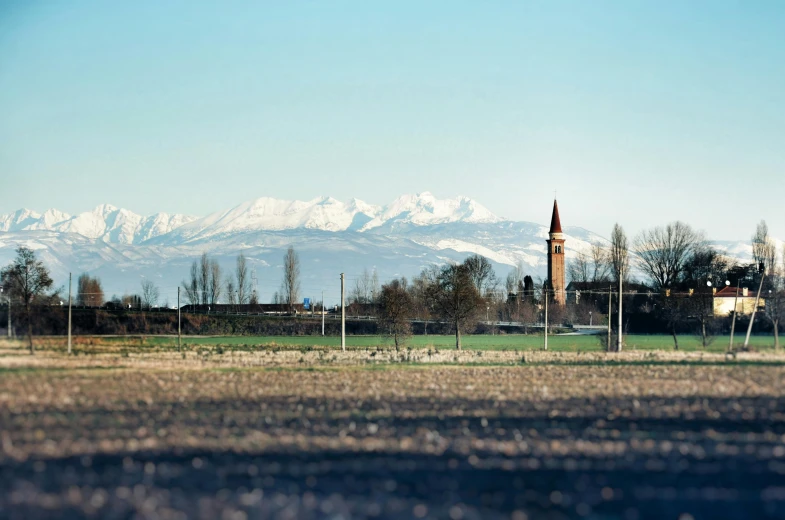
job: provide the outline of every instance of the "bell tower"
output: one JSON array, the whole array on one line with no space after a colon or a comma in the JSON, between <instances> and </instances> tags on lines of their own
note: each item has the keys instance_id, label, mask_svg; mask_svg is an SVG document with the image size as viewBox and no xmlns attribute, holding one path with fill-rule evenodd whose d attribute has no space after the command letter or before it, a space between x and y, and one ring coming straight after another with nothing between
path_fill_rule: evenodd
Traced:
<instances>
[{"instance_id":1,"label":"bell tower","mask_svg":"<svg viewBox=\"0 0 785 520\"><path fill-rule=\"evenodd\" d=\"M565 264L564 247L565 239L562 232L557 202L554 200L552 216L549 233L549 239L546 241L548 245L548 265L547 269L548 281L548 286L553 295L553 300L558 304L563 306L566 302Z\"/></svg>"}]
</instances>

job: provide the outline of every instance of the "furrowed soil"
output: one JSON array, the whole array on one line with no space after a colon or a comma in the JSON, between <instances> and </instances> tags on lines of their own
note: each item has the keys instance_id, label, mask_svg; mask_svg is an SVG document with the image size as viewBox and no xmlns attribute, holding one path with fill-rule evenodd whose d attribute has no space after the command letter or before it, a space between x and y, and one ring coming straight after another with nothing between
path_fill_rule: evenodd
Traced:
<instances>
[{"instance_id":1,"label":"furrowed soil","mask_svg":"<svg viewBox=\"0 0 785 520\"><path fill-rule=\"evenodd\" d=\"M621 353L473 352L374 349L350 351L190 349L186 352L96 345L73 357L47 348L30 357L19 344L0 346L0 518L419 518L598 518L785 518L785 357L772 353L743 353L731 358L717 354L646 352Z\"/></svg>"}]
</instances>

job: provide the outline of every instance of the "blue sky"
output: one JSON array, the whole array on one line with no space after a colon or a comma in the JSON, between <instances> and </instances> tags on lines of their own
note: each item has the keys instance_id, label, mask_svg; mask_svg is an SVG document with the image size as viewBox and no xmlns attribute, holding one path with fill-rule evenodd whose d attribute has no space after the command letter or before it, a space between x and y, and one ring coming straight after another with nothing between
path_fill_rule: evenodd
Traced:
<instances>
[{"instance_id":1,"label":"blue sky","mask_svg":"<svg viewBox=\"0 0 785 520\"><path fill-rule=\"evenodd\" d=\"M785 239L782 205L785 180L785 2L662 1L496 2L185 2L7 1L0 5L0 214L23 207L81 212L105 201L144 214L162 211L203 215L260 196L306 200L323 194L383 204L404 193L430 191L439 197L469 195L502 217L548 223L554 190L558 190L563 222L607 235L616 220L632 232L680 218L717 239L748 238L759 219L766 219L773 234Z\"/></svg>"}]
</instances>

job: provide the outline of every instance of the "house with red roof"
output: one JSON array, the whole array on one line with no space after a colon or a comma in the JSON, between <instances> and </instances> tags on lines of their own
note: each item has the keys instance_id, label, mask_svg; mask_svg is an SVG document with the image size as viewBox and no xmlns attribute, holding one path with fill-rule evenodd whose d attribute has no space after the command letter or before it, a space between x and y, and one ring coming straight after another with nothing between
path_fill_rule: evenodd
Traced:
<instances>
[{"instance_id":1,"label":"house with red roof","mask_svg":"<svg viewBox=\"0 0 785 520\"><path fill-rule=\"evenodd\" d=\"M734 311L734 305L738 314L751 314L755 306L756 295L754 291L746 287L735 287L727 286L717 291L713 294L713 306L714 316L726 316L730 314ZM758 303L759 309L765 307L765 301L761 297Z\"/></svg>"}]
</instances>

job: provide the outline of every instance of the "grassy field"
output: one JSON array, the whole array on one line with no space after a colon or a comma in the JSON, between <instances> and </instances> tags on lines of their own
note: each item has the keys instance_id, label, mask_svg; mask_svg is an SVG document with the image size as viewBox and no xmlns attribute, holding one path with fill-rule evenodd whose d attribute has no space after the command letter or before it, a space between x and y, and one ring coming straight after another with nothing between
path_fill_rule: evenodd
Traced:
<instances>
[{"instance_id":1,"label":"grassy field","mask_svg":"<svg viewBox=\"0 0 785 520\"><path fill-rule=\"evenodd\" d=\"M183 337L183 344L195 346L221 345L228 346L277 346L283 348L323 347L338 348L340 344L340 337L300 336L219 336L215 337L197 336ZM543 336L531 335L467 335L462 338L463 348L469 350L537 350L543 348ZM549 337L548 348L556 352L599 352L603 350L600 336L557 335ZM625 339L625 348L629 350L673 350L673 340L671 336L661 335L627 335ZM455 349L455 337L450 335L411 336L406 345L413 348ZM389 338L377 336L347 336L347 348L352 349L374 347L392 347L392 342ZM686 335L679 337L679 349L688 352L704 350L698 337ZM753 336L749 344L754 350L773 350L773 336ZM158 347L176 347L176 337L145 337L145 344ZM729 336L717 336L705 351L719 353L728 349ZM738 347L743 344L744 336L737 336L735 343ZM116 341L127 341L126 338L117 338Z\"/></svg>"}]
</instances>

